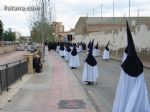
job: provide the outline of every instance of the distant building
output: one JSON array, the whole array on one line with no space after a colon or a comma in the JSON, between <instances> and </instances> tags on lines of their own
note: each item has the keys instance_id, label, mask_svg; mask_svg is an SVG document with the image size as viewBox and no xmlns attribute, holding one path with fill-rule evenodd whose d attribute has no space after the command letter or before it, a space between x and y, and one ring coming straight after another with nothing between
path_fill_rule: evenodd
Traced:
<instances>
[{"instance_id":1,"label":"distant building","mask_svg":"<svg viewBox=\"0 0 150 112\"><path fill-rule=\"evenodd\" d=\"M21 42L26 43L33 41L32 40L30 36L21 36L20 38Z\"/></svg>"},{"instance_id":2,"label":"distant building","mask_svg":"<svg viewBox=\"0 0 150 112\"><path fill-rule=\"evenodd\" d=\"M64 30L64 24L63 26L62 22L52 22L53 30L53 32L55 36L57 39L58 40L63 40L63 38L64 34L63 36Z\"/></svg>"},{"instance_id":3,"label":"distant building","mask_svg":"<svg viewBox=\"0 0 150 112\"><path fill-rule=\"evenodd\" d=\"M17 32L12 32L15 34L16 40L19 40L21 36L21 33Z\"/></svg>"},{"instance_id":4,"label":"distant building","mask_svg":"<svg viewBox=\"0 0 150 112\"><path fill-rule=\"evenodd\" d=\"M78 21L75 26L75 35L82 35L94 32L99 32L103 31L106 32L111 31L117 29L123 29L121 28L125 27L125 20L128 20L130 25L132 26L131 29L134 32L136 30L135 27L136 26L143 24L149 27L148 28L150 31L150 17L129 17L131 18L125 17L113 17L115 18L111 17L80 17Z\"/></svg>"}]
</instances>

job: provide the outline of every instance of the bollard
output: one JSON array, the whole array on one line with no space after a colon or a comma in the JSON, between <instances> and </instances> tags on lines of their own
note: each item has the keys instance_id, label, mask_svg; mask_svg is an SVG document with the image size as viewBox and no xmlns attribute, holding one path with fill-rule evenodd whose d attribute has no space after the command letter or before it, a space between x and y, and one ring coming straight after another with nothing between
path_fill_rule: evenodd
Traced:
<instances>
[{"instance_id":1,"label":"bollard","mask_svg":"<svg viewBox=\"0 0 150 112\"><path fill-rule=\"evenodd\" d=\"M28 72L29 74L33 74L34 73L33 66L33 54L26 54L23 56L25 56L27 60Z\"/></svg>"}]
</instances>

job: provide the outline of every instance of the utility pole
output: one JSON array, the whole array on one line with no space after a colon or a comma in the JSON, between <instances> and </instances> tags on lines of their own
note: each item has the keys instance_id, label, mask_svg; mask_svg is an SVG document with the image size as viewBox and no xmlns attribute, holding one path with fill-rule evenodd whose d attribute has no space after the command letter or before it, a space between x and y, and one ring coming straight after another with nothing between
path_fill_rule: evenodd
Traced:
<instances>
[{"instance_id":1,"label":"utility pole","mask_svg":"<svg viewBox=\"0 0 150 112\"><path fill-rule=\"evenodd\" d=\"M94 16L94 7L93 9L93 18Z\"/></svg>"},{"instance_id":2,"label":"utility pole","mask_svg":"<svg viewBox=\"0 0 150 112\"><path fill-rule=\"evenodd\" d=\"M130 0L129 1L129 19L130 17Z\"/></svg>"},{"instance_id":3,"label":"utility pole","mask_svg":"<svg viewBox=\"0 0 150 112\"><path fill-rule=\"evenodd\" d=\"M102 17L102 3L101 5L101 19Z\"/></svg>"},{"instance_id":4,"label":"utility pole","mask_svg":"<svg viewBox=\"0 0 150 112\"><path fill-rule=\"evenodd\" d=\"M88 16L88 11L87 13L87 18Z\"/></svg>"},{"instance_id":5,"label":"utility pole","mask_svg":"<svg viewBox=\"0 0 150 112\"><path fill-rule=\"evenodd\" d=\"M137 12L137 17L139 17L139 8Z\"/></svg>"},{"instance_id":6,"label":"utility pole","mask_svg":"<svg viewBox=\"0 0 150 112\"><path fill-rule=\"evenodd\" d=\"M113 44L114 42L114 0L113 2Z\"/></svg>"}]
</instances>

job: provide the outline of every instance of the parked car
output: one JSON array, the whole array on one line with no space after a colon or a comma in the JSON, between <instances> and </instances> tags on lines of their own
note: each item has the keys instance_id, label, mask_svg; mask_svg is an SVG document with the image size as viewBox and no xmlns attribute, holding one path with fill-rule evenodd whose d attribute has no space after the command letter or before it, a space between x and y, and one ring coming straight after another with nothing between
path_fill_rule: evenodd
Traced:
<instances>
[{"instance_id":1,"label":"parked car","mask_svg":"<svg viewBox=\"0 0 150 112\"><path fill-rule=\"evenodd\" d=\"M34 52L35 50L34 46L32 45L28 45L27 47L27 51L29 51Z\"/></svg>"},{"instance_id":2,"label":"parked car","mask_svg":"<svg viewBox=\"0 0 150 112\"><path fill-rule=\"evenodd\" d=\"M16 51L25 51L25 48L22 46L17 46L16 49Z\"/></svg>"}]
</instances>

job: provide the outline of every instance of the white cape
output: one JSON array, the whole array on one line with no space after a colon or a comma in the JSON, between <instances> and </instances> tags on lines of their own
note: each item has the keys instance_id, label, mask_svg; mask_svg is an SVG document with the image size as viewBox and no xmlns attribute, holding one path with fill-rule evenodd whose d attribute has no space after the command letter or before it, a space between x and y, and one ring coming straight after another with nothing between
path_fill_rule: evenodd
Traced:
<instances>
[{"instance_id":1,"label":"white cape","mask_svg":"<svg viewBox=\"0 0 150 112\"><path fill-rule=\"evenodd\" d=\"M67 61L71 60L70 59L71 52L69 52L65 50L65 60Z\"/></svg>"},{"instance_id":2,"label":"white cape","mask_svg":"<svg viewBox=\"0 0 150 112\"><path fill-rule=\"evenodd\" d=\"M93 56L95 57L100 55L100 53L99 49L94 49L93 52Z\"/></svg>"},{"instance_id":3,"label":"white cape","mask_svg":"<svg viewBox=\"0 0 150 112\"><path fill-rule=\"evenodd\" d=\"M122 70L121 69L121 73L117 89L115 99L114 98L113 111L111 112L150 112L149 99L148 97L147 90L144 78L144 73L141 74L137 77L132 77L127 74ZM125 60L127 55L124 52L123 61Z\"/></svg>"},{"instance_id":4,"label":"white cape","mask_svg":"<svg viewBox=\"0 0 150 112\"><path fill-rule=\"evenodd\" d=\"M69 66L70 67L79 67L80 65L80 63L78 53L76 56L72 56L70 53Z\"/></svg>"},{"instance_id":5,"label":"white cape","mask_svg":"<svg viewBox=\"0 0 150 112\"><path fill-rule=\"evenodd\" d=\"M59 50L60 46L57 46L56 48L56 52L59 53Z\"/></svg>"},{"instance_id":6,"label":"white cape","mask_svg":"<svg viewBox=\"0 0 150 112\"><path fill-rule=\"evenodd\" d=\"M82 81L85 81L83 82L87 81L92 82L96 82L98 77L98 69L96 64L96 66L92 66L88 65L85 61L83 72Z\"/></svg>"},{"instance_id":7,"label":"white cape","mask_svg":"<svg viewBox=\"0 0 150 112\"><path fill-rule=\"evenodd\" d=\"M148 97L147 90L144 78L144 74L143 73L141 74L137 77L132 77L127 74L126 74L122 69L121 74L115 98L113 107L113 111L111 112L150 112L149 100Z\"/></svg>"},{"instance_id":8,"label":"white cape","mask_svg":"<svg viewBox=\"0 0 150 112\"><path fill-rule=\"evenodd\" d=\"M103 59L109 59L109 51L108 51L105 49L103 53Z\"/></svg>"},{"instance_id":9,"label":"white cape","mask_svg":"<svg viewBox=\"0 0 150 112\"><path fill-rule=\"evenodd\" d=\"M83 48L82 49L82 45L79 45L79 52L82 52Z\"/></svg>"},{"instance_id":10,"label":"white cape","mask_svg":"<svg viewBox=\"0 0 150 112\"><path fill-rule=\"evenodd\" d=\"M63 50L59 50L60 57L61 56L65 56L65 50L61 51Z\"/></svg>"}]
</instances>

